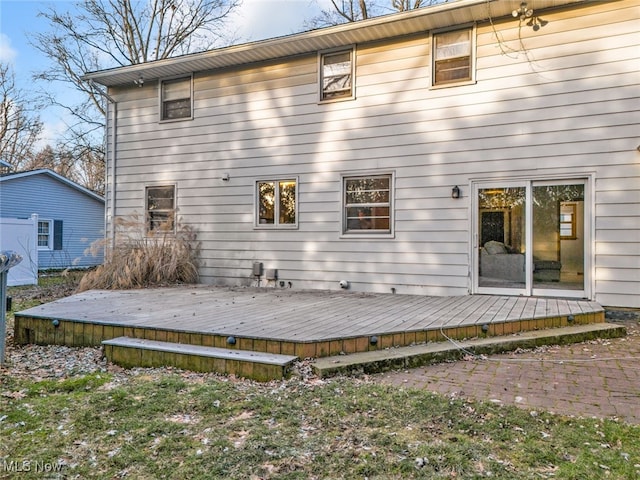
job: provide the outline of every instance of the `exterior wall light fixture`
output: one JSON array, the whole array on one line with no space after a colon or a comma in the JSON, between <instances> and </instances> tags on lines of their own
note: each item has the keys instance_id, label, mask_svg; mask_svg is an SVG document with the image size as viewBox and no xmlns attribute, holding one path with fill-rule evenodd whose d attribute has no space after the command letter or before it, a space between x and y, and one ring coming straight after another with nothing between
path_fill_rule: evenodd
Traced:
<instances>
[{"instance_id":1,"label":"exterior wall light fixture","mask_svg":"<svg viewBox=\"0 0 640 480\"><path fill-rule=\"evenodd\" d=\"M457 185L452 188L451 196L453 199L457 199L460 198L461 192L460 188Z\"/></svg>"},{"instance_id":2,"label":"exterior wall light fixture","mask_svg":"<svg viewBox=\"0 0 640 480\"><path fill-rule=\"evenodd\" d=\"M526 2L521 2L519 9L513 10L512 15L514 18L518 18L522 22L529 20L526 25L533 28L534 31L538 31L542 27L546 26L548 22L534 15L533 9L529 8Z\"/></svg>"},{"instance_id":3,"label":"exterior wall light fixture","mask_svg":"<svg viewBox=\"0 0 640 480\"><path fill-rule=\"evenodd\" d=\"M528 6L526 2L522 2L519 9L513 10L512 15L515 19L519 17L521 21L523 21L533 16L533 9L528 8Z\"/></svg>"}]
</instances>

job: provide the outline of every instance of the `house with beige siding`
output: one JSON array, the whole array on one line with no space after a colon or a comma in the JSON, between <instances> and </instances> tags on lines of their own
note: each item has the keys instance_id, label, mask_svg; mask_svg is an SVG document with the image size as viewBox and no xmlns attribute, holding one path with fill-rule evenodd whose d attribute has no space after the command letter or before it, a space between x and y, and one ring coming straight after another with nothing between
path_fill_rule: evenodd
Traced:
<instances>
[{"instance_id":1,"label":"house with beige siding","mask_svg":"<svg viewBox=\"0 0 640 480\"><path fill-rule=\"evenodd\" d=\"M398 14L133 66L88 73L85 78L105 87L108 100L107 137L107 238L114 238L114 218L144 213L147 232L176 229L176 221L196 228L201 245L201 282L208 284L304 289L348 289L352 291L428 295L492 294L586 298L611 306L640 307L640 4L639 0L593 1L559 0L459 0Z\"/></svg>"}]
</instances>

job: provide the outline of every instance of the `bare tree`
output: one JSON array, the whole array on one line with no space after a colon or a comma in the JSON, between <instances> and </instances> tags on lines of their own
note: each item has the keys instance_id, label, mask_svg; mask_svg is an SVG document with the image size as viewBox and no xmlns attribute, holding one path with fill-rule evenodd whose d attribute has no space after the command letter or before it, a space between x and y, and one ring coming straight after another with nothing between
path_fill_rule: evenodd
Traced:
<instances>
[{"instance_id":1,"label":"bare tree","mask_svg":"<svg viewBox=\"0 0 640 480\"><path fill-rule=\"evenodd\" d=\"M401 12L420 8L426 6L432 5L438 3L442 3L442 0L392 0L392 6L395 11Z\"/></svg>"},{"instance_id":2,"label":"bare tree","mask_svg":"<svg viewBox=\"0 0 640 480\"><path fill-rule=\"evenodd\" d=\"M365 0L342 0L339 2L336 0L331 0L335 13L342 17L343 21L352 22L369 18L370 5L373 5L371 1Z\"/></svg>"},{"instance_id":3,"label":"bare tree","mask_svg":"<svg viewBox=\"0 0 640 480\"><path fill-rule=\"evenodd\" d=\"M306 28L318 28L345 23L365 20L377 14L376 6L373 0L331 0L331 7L322 9L318 15L308 20L304 24Z\"/></svg>"},{"instance_id":4,"label":"bare tree","mask_svg":"<svg viewBox=\"0 0 640 480\"><path fill-rule=\"evenodd\" d=\"M389 13L401 12L416 9L434 4L446 2L448 0L335 0L331 0L331 7L327 8L321 10L320 14L304 23L307 28L317 28L351 22L359 21Z\"/></svg>"},{"instance_id":5,"label":"bare tree","mask_svg":"<svg viewBox=\"0 0 640 480\"><path fill-rule=\"evenodd\" d=\"M63 108L73 120L68 126L67 134L63 142L63 147L74 152L81 152L87 158L93 158L91 164L104 155L102 146L105 109L103 99L97 87L82 80L83 73L104 69L142 63L209 49L227 41L223 33L227 17L238 5L240 0L150 0L146 1L126 0L82 0L73 14L57 10L55 6L39 14L49 21L50 29L43 33L37 33L32 36L32 44L52 61L52 66L36 74L35 79L50 82L63 82L83 94L84 101L79 105L71 105L49 93L43 92L48 104Z\"/></svg>"},{"instance_id":6,"label":"bare tree","mask_svg":"<svg viewBox=\"0 0 640 480\"><path fill-rule=\"evenodd\" d=\"M23 169L33 154L35 146L42 132L43 126L39 116L35 113L36 107L34 99L28 97L26 93L18 88L15 83L15 76L10 66L0 63L0 158L11 165L17 170Z\"/></svg>"},{"instance_id":7,"label":"bare tree","mask_svg":"<svg viewBox=\"0 0 640 480\"><path fill-rule=\"evenodd\" d=\"M62 145L57 145L54 149L50 144L46 146L26 160L23 167L26 170L45 169L49 169L97 193L104 194L104 166L102 158L96 158L92 151L84 150L68 150Z\"/></svg>"},{"instance_id":8,"label":"bare tree","mask_svg":"<svg viewBox=\"0 0 640 480\"><path fill-rule=\"evenodd\" d=\"M71 153L74 159L76 168L75 179L76 182L97 193L104 195L105 189L105 179L104 154L95 151L91 149L81 148L80 150L72 151Z\"/></svg>"}]
</instances>

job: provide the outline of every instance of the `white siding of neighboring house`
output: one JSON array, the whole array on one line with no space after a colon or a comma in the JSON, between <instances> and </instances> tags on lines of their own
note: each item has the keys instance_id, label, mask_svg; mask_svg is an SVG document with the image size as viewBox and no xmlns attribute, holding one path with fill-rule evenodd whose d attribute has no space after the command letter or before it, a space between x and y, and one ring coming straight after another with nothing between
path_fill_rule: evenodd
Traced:
<instances>
[{"instance_id":1,"label":"white siding of neighboring house","mask_svg":"<svg viewBox=\"0 0 640 480\"><path fill-rule=\"evenodd\" d=\"M251 267L254 260L279 271L279 278L298 288L336 289L341 278L350 281L354 290L437 295L463 295L471 289L471 183L483 179L589 177L593 179L592 272L593 298L605 305L640 307L640 154L638 150L639 65L638 0L602 4L595 2L579 8L536 13L549 23L536 32L512 19L477 26L477 84L430 89L430 34L357 46L356 100L318 104L317 57L313 55L256 66L194 75L194 120L158 123L158 85L145 84L144 88L110 89L118 101L116 216L144 212L144 185L176 183L179 217L196 228L202 245L201 279L204 283L252 285ZM394 238L364 239L341 237L341 173L394 173ZM292 231L269 231L253 229L255 179L298 177L299 229ZM452 185L462 187L463 199L451 199ZM228 172L230 181L220 180Z\"/></svg>"}]
</instances>

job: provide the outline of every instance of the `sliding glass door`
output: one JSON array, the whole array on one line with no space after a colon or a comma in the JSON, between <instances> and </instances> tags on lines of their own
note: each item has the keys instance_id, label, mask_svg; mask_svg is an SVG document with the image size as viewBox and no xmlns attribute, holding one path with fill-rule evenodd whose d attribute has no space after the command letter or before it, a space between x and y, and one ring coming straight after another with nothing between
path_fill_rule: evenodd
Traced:
<instances>
[{"instance_id":1,"label":"sliding glass door","mask_svg":"<svg viewBox=\"0 0 640 480\"><path fill-rule=\"evenodd\" d=\"M474 237L474 291L481 293L566 296L581 298L587 296L585 277L587 253L587 229L585 223L585 192L586 182L582 180L563 181L526 181L477 184L474 189L475 206Z\"/></svg>"}]
</instances>

